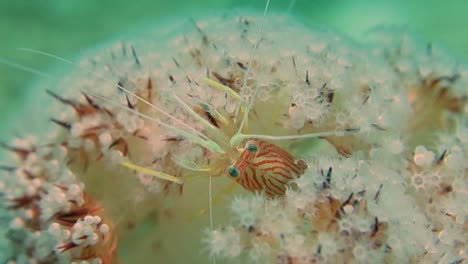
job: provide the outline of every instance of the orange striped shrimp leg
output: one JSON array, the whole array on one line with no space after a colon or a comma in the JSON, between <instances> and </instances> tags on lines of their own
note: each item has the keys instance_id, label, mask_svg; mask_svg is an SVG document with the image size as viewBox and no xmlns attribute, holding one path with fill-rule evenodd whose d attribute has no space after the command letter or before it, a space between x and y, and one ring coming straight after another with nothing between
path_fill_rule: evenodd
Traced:
<instances>
[{"instance_id":1,"label":"orange striped shrimp leg","mask_svg":"<svg viewBox=\"0 0 468 264\"><path fill-rule=\"evenodd\" d=\"M228 168L228 175L247 190L254 191L264 192L267 196L271 197L284 195L289 181L297 178L303 174L306 168L305 162L301 161L296 162L292 156L281 148L275 145L259 139L254 139L248 141L244 149L236 163Z\"/></svg>"}]
</instances>

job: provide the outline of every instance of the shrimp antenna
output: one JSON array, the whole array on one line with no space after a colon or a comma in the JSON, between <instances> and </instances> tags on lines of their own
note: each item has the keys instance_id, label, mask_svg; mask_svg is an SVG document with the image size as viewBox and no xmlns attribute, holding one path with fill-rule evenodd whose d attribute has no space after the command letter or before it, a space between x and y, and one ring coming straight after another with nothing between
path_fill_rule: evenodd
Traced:
<instances>
[{"instance_id":1,"label":"shrimp antenna","mask_svg":"<svg viewBox=\"0 0 468 264\"><path fill-rule=\"evenodd\" d=\"M339 136L343 136L357 134L360 130L360 128L347 128L349 129L331 131L327 131L305 134L300 135L278 136L271 135L251 134L238 134L234 136L231 140L231 144L236 144L244 139L251 139L253 138L267 140L292 140L297 139L316 138L320 137Z\"/></svg>"},{"instance_id":2,"label":"shrimp antenna","mask_svg":"<svg viewBox=\"0 0 468 264\"><path fill-rule=\"evenodd\" d=\"M210 227L211 230L213 230L213 205L212 200L213 202L212 187L212 175L209 175L209 208Z\"/></svg>"},{"instance_id":3,"label":"shrimp antenna","mask_svg":"<svg viewBox=\"0 0 468 264\"><path fill-rule=\"evenodd\" d=\"M183 184L183 180L180 179L174 176L157 171L149 169L149 168L139 166L129 162L121 162L120 164L125 167L135 170L144 174L154 176L158 178L172 182L179 184Z\"/></svg>"},{"instance_id":4,"label":"shrimp antenna","mask_svg":"<svg viewBox=\"0 0 468 264\"><path fill-rule=\"evenodd\" d=\"M220 122L221 124L226 125L229 123L228 119L224 116L212 106L208 103L202 100L195 97L192 97L191 99L199 104L203 109L204 110L209 112L214 116L216 120Z\"/></svg>"},{"instance_id":5,"label":"shrimp antenna","mask_svg":"<svg viewBox=\"0 0 468 264\"><path fill-rule=\"evenodd\" d=\"M196 136L186 131L181 129L165 123L157 119L137 111L137 110L125 107L104 97L93 92L88 91L87 93L98 99L99 99L109 104L122 109L126 111L130 112L142 118L153 122L164 127L170 131L180 135L187 138L192 141L214 152L221 154L225 152L220 148L218 144L213 141L209 139L204 139Z\"/></svg>"},{"instance_id":6,"label":"shrimp antenna","mask_svg":"<svg viewBox=\"0 0 468 264\"><path fill-rule=\"evenodd\" d=\"M296 0L291 0L287 9L287 13L290 13L294 7L296 3Z\"/></svg>"},{"instance_id":7,"label":"shrimp antenna","mask_svg":"<svg viewBox=\"0 0 468 264\"><path fill-rule=\"evenodd\" d=\"M54 80L58 80L58 78L53 77L53 76L36 69L19 64L9 61L5 59L0 58L0 63L5 65L22 71L27 72L38 75L39 76Z\"/></svg>"},{"instance_id":8,"label":"shrimp antenna","mask_svg":"<svg viewBox=\"0 0 468 264\"><path fill-rule=\"evenodd\" d=\"M306 134L300 135L279 136L259 134L243 134L239 131L231 138L230 143L231 145L235 145L244 139L250 139L254 138L268 140L288 140L301 139L322 137L333 136L342 136L355 134L359 132L361 128L347 128L347 129L331 131L324 131ZM229 94L233 93L232 97L236 100L237 93L228 87L207 78L202 78L203 81L209 85L217 89L228 92ZM253 100L251 100L248 106L247 111L249 111L252 106ZM255 97L259 90L258 88L254 90L253 98Z\"/></svg>"},{"instance_id":9,"label":"shrimp antenna","mask_svg":"<svg viewBox=\"0 0 468 264\"><path fill-rule=\"evenodd\" d=\"M267 2L264 11L262 20L261 25L257 34L257 38L256 40L250 56L247 70L244 77L242 86L241 91L240 100L238 104L237 105L235 113L235 119L236 121L240 111L240 109L242 104L244 104L245 91L248 79L249 73L250 73L253 60L255 54L259 43L261 39L264 25L266 18L267 11L269 6L270 0L267 0ZM250 108L253 102L254 96L250 99L247 109L244 113L244 116L240 125L239 129L237 133L241 132L248 116ZM255 88L258 89L258 87ZM253 93L256 94L256 92Z\"/></svg>"},{"instance_id":10,"label":"shrimp antenna","mask_svg":"<svg viewBox=\"0 0 468 264\"><path fill-rule=\"evenodd\" d=\"M119 84L117 84L117 87L126 93L136 98L141 101L145 104L156 110L165 116L168 117L176 122L192 131L197 134L202 138L207 139L207 137L197 130L171 115L162 109L153 104L141 97ZM24 51L37 54L61 61L65 63L73 66L77 68L82 69L91 74L101 79L110 83L113 83L113 81L105 76L99 74L84 66L80 67L70 60L64 58L50 53L45 52L27 48L19 48L18 50ZM17 65L20 66L22 65Z\"/></svg>"},{"instance_id":11,"label":"shrimp antenna","mask_svg":"<svg viewBox=\"0 0 468 264\"><path fill-rule=\"evenodd\" d=\"M221 91L225 92L229 95L240 104L240 111L244 113L245 111L245 102L242 101L240 95L232 89L231 88L220 83L205 77L204 76L201 80L211 87L212 87Z\"/></svg>"},{"instance_id":12,"label":"shrimp antenna","mask_svg":"<svg viewBox=\"0 0 468 264\"><path fill-rule=\"evenodd\" d=\"M187 112L193 116L196 120L200 122L203 127L207 130L213 132L217 131L217 128L210 123L199 115L189 106L184 102L181 98L174 94L174 98L178 101Z\"/></svg>"},{"instance_id":13,"label":"shrimp antenna","mask_svg":"<svg viewBox=\"0 0 468 264\"><path fill-rule=\"evenodd\" d=\"M218 82L212 80L206 77L203 77L200 79L208 85L221 91L224 91L234 99L240 102L241 100L241 96L236 92L229 87L222 84ZM242 105L241 106L242 108Z\"/></svg>"},{"instance_id":14,"label":"shrimp antenna","mask_svg":"<svg viewBox=\"0 0 468 264\"><path fill-rule=\"evenodd\" d=\"M210 173L209 178L209 186L208 190L209 208L209 219L210 231L213 231L213 203L212 184L212 176ZM214 256L212 256L211 262L212 264L216 264L216 257Z\"/></svg>"}]
</instances>

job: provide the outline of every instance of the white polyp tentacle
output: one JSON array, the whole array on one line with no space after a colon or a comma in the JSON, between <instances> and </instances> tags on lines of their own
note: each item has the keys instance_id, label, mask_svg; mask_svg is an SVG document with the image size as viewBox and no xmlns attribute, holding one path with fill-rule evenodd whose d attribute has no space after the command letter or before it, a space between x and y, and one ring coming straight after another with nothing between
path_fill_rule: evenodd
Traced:
<instances>
[{"instance_id":1,"label":"white polyp tentacle","mask_svg":"<svg viewBox=\"0 0 468 264\"><path fill-rule=\"evenodd\" d=\"M219 145L215 142L209 139L204 136L206 139L198 137L183 130L173 126L167 124L159 120L137 111L133 109L128 108L114 102L102 96L96 94L92 92L87 92L91 95L99 99L104 101L109 104L120 108L126 111L128 111L137 115L140 117L156 123L164 127L170 131L177 134L182 136L201 146L202 146L211 151L221 154L225 153L223 149L221 149Z\"/></svg>"}]
</instances>

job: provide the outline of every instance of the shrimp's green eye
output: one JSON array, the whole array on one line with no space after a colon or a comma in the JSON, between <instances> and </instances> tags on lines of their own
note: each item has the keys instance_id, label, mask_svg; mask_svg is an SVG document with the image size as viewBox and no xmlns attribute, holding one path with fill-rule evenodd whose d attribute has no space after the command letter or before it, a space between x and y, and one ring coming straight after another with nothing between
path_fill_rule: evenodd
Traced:
<instances>
[{"instance_id":1,"label":"shrimp's green eye","mask_svg":"<svg viewBox=\"0 0 468 264\"><path fill-rule=\"evenodd\" d=\"M240 176L240 171L236 168L232 166L230 166L227 171L230 176L232 177L236 177Z\"/></svg>"},{"instance_id":2,"label":"shrimp's green eye","mask_svg":"<svg viewBox=\"0 0 468 264\"><path fill-rule=\"evenodd\" d=\"M248 141L245 148L251 153L256 153L258 151L258 147L257 143L253 141L249 141L249 143Z\"/></svg>"}]
</instances>

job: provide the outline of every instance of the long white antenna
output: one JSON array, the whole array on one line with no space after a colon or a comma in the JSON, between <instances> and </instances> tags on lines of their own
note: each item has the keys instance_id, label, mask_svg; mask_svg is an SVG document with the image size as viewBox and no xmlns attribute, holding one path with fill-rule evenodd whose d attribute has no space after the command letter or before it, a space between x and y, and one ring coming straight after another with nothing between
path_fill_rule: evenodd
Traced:
<instances>
[{"instance_id":1,"label":"long white antenna","mask_svg":"<svg viewBox=\"0 0 468 264\"><path fill-rule=\"evenodd\" d=\"M230 142L233 146L238 143L244 139L252 139L252 138L268 140L289 140L300 139L313 138L333 136L339 136L352 135L356 134L361 130L358 128L352 128L350 129L330 131L326 131L313 133L299 135L279 136L270 135L252 134L243 134L239 133L232 137Z\"/></svg>"},{"instance_id":2,"label":"long white antenna","mask_svg":"<svg viewBox=\"0 0 468 264\"><path fill-rule=\"evenodd\" d=\"M238 130L235 136L234 137L241 134L241 133L246 121L247 121L249 112L253 106L254 100L259 90L259 86L258 86L256 87L255 87L254 91L249 101L249 103L246 109L242 120Z\"/></svg>"},{"instance_id":3,"label":"long white antenna","mask_svg":"<svg viewBox=\"0 0 468 264\"><path fill-rule=\"evenodd\" d=\"M200 122L205 129L212 132L218 130L217 128L199 115L189 106L184 102L181 98L174 94L174 98L181 104L183 108L199 122Z\"/></svg>"},{"instance_id":4,"label":"long white antenna","mask_svg":"<svg viewBox=\"0 0 468 264\"><path fill-rule=\"evenodd\" d=\"M130 95L138 99L147 105L154 109L158 111L167 117L173 120L179 124L198 134L201 138L207 139L207 137L197 130L171 115L162 109L151 103L117 83L117 87L125 92ZM19 48L19 50L34 53L55 59L63 62L73 66L79 69L82 69L91 74L101 79L113 84L114 82L110 79L104 76L99 74L84 66L80 67L70 60L61 57L56 55L41 51L25 48Z\"/></svg>"},{"instance_id":5,"label":"long white antenna","mask_svg":"<svg viewBox=\"0 0 468 264\"><path fill-rule=\"evenodd\" d=\"M287 9L287 13L290 13L294 7L296 2L296 0L291 0L289 5Z\"/></svg>"},{"instance_id":6,"label":"long white antenna","mask_svg":"<svg viewBox=\"0 0 468 264\"><path fill-rule=\"evenodd\" d=\"M209 179L209 211L210 225L210 229L213 230L213 215L212 208L213 210L212 201L212 177L210 174Z\"/></svg>"},{"instance_id":7,"label":"long white antenna","mask_svg":"<svg viewBox=\"0 0 468 264\"><path fill-rule=\"evenodd\" d=\"M237 118L242 104L244 104L245 90L247 83L253 60L255 54L259 43L261 39L264 25L266 18L267 11L269 6L270 0L267 0L267 2L264 11L262 20L261 25L257 34L257 38L254 45L252 52L250 56L247 70L244 77L242 87L241 89L240 100L237 105L235 113L235 119L237 122ZM242 121L242 124L245 122L244 120L248 115L248 110L246 110L245 114L244 112L244 117ZM243 128L243 124L239 128L238 134ZM250 101L251 101L255 98L251 98Z\"/></svg>"},{"instance_id":8,"label":"long white antenna","mask_svg":"<svg viewBox=\"0 0 468 264\"><path fill-rule=\"evenodd\" d=\"M58 78L56 78L48 74L33 68L32 68L19 64L0 58L0 63L10 67L18 69L22 71L27 72L34 74L50 79L54 80L58 80Z\"/></svg>"},{"instance_id":9,"label":"long white antenna","mask_svg":"<svg viewBox=\"0 0 468 264\"><path fill-rule=\"evenodd\" d=\"M210 173L209 178L209 215L210 227L210 231L213 231L213 207L212 200L213 202L212 193L212 176ZM214 255L212 258L212 263L215 264L216 264L216 259Z\"/></svg>"},{"instance_id":10,"label":"long white antenna","mask_svg":"<svg viewBox=\"0 0 468 264\"><path fill-rule=\"evenodd\" d=\"M192 141L212 151L220 154L225 153L220 147L217 143L209 139L200 138L183 130L165 123L155 118L154 118L130 108L125 107L102 96L92 92L87 91L87 93L98 99L99 99L109 104L120 108L124 110L132 113L140 117L145 119L156 123L175 133L187 138Z\"/></svg>"}]
</instances>

